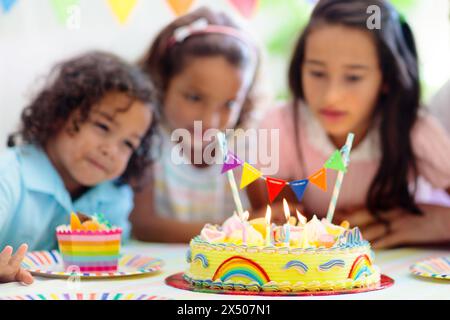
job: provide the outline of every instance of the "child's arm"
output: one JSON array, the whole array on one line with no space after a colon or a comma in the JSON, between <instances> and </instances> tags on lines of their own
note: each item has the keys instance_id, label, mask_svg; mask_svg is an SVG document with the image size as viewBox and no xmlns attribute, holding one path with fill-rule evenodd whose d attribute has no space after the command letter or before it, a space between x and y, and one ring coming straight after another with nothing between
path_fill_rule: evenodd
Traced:
<instances>
[{"instance_id":1,"label":"child's arm","mask_svg":"<svg viewBox=\"0 0 450 320\"><path fill-rule=\"evenodd\" d=\"M154 209L153 200L153 181L150 180L142 190L136 193L134 198L135 204L134 208L129 218L132 225L132 233L138 240L152 242L162 242L183 243L187 243L195 236L199 234L205 223L195 223L181 222L174 219L166 218L158 216Z\"/></svg>"},{"instance_id":2,"label":"child's arm","mask_svg":"<svg viewBox=\"0 0 450 320\"><path fill-rule=\"evenodd\" d=\"M27 271L20 267L20 265L25 255L28 248L26 244L22 244L14 255L12 255L13 249L11 246L6 246L0 254L0 283L5 282L11 282L15 281L22 282L26 284L30 284L33 283L33 278L31 274Z\"/></svg>"},{"instance_id":3,"label":"child's arm","mask_svg":"<svg viewBox=\"0 0 450 320\"><path fill-rule=\"evenodd\" d=\"M450 208L433 205L418 205L424 213L423 215L416 215L400 209L395 209L391 210L385 214L380 214L386 222L380 221L375 217L366 209L343 212L336 212L334 218L335 224L343 220L348 220L351 226L357 226L361 229L364 239L369 240L375 249L406 245L443 244L450 245Z\"/></svg>"}]
</instances>

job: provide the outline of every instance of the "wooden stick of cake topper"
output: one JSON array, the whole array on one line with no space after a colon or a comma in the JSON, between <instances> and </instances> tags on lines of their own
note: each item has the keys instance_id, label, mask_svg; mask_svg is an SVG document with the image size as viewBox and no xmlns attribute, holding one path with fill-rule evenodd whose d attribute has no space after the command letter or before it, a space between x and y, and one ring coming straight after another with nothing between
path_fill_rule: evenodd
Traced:
<instances>
[{"instance_id":1,"label":"wooden stick of cake topper","mask_svg":"<svg viewBox=\"0 0 450 320\"><path fill-rule=\"evenodd\" d=\"M232 192L233 197L237 210L239 216L242 221L244 221L244 213L242 204L239 196L238 189L232 170L228 170L226 173L229 181ZM226 159L228 147L227 148L227 143L226 138L223 132L218 132L217 136L223 157L224 162Z\"/></svg>"},{"instance_id":2,"label":"wooden stick of cake topper","mask_svg":"<svg viewBox=\"0 0 450 320\"><path fill-rule=\"evenodd\" d=\"M343 171L339 171L338 174L335 185L330 203L327 214L327 219L331 224L333 217L337 202L344 176L345 172ZM349 133L347 137L346 142L343 149L343 160L346 168L348 167L350 159L350 153L352 146L354 138L354 133Z\"/></svg>"}]
</instances>

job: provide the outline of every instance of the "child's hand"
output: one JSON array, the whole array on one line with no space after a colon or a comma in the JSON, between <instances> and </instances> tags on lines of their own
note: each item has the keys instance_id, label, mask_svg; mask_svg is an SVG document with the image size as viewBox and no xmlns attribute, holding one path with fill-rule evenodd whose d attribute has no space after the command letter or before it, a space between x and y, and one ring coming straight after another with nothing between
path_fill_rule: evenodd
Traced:
<instances>
[{"instance_id":1,"label":"child's hand","mask_svg":"<svg viewBox=\"0 0 450 320\"><path fill-rule=\"evenodd\" d=\"M10 246L6 246L0 254L0 283L5 282L11 282L15 281L22 282L26 284L30 284L33 283L33 278L31 274L27 271L20 267L20 265L27 251L28 247L26 244L22 244L14 255L12 255L14 249Z\"/></svg>"},{"instance_id":2,"label":"child's hand","mask_svg":"<svg viewBox=\"0 0 450 320\"><path fill-rule=\"evenodd\" d=\"M385 222L380 221L365 209L345 213L341 212L335 215L336 221L344 220L348 220L351 226L357 226L361 229L364 239L369 240L375 249L392 247L400 245L417 244L427 244L450 241L450 208L428 205L420 206L424 213L423 215L414 215L399 209L394 209L387 213L382 215Z\"/></svg>"}]
</instances>

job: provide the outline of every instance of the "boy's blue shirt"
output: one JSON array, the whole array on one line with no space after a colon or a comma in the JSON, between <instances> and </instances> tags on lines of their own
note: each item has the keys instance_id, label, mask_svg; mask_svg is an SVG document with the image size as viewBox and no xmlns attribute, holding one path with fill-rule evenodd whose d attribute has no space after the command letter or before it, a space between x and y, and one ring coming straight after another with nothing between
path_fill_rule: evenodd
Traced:
<instances>
[{"instance_id":1,"label":"boy's blue shirt","mask_svg":"<svg viewBox=\"0 0 450 320\"><path fill-rule=\"evenodd\" d=\"M130 231L128 216L133 207L133 192L128 185L117 185L112 181L107 181L91 188L73 202L61 178L44 151L39 147L32 145L25 145L7 149L0 157L0 251L6 245L10 245L16 248L22 243L27 243L30 250L49 250L57 248L55 230L58 225L69 224L70 211L78 211L90 215L101 212L113 225L120 226L123 230L123 241L129 237Z\"/></svg>"}]
</instances>

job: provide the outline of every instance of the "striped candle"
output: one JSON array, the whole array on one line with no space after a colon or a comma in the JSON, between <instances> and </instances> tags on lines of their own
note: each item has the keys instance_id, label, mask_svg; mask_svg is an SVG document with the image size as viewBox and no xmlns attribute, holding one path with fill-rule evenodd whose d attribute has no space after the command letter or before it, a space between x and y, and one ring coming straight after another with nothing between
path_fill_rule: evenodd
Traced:
<instances>
[{"instance_id":1,"label":"striped candle","mask_svg":"<svg viewBox=\"0 0 450 320\"><path fill-rule=\"evenodd\" d=\"M327 214L327 220L331 223L332 221L336 206L341 187L345 173L343 171L339 171L338 174L335 185L330 203ZM346 167L348 167L348 166L350 159L349 157L353 142L354 138L354 134L353 133L349 133L347 137L346 142L344 146L343 156L343 160Z\"/></svg>"}]
</instances>

